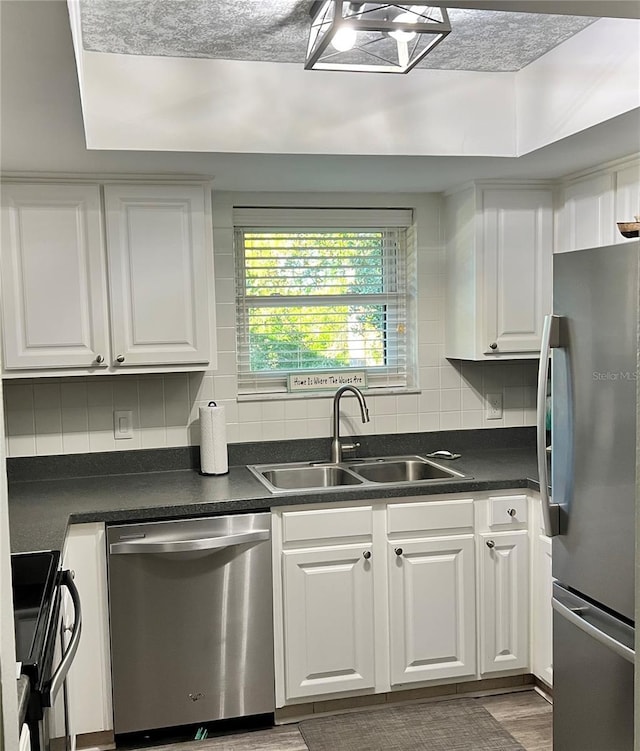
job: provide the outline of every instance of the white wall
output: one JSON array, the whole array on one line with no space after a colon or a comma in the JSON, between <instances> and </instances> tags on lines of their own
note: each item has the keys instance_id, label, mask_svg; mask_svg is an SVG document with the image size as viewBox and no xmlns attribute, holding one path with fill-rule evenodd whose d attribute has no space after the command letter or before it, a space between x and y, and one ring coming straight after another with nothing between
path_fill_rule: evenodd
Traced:
<instances>
[{"instance_id":1,"label":"white wall","mask_svg":"<svg viewBox=\"0 0 640 751\"><path fill-rule=\"evenodd\" d=\"M441 195L317 194L246 194L214 193L213 208L219 369L215 372L165 375L38 379L6 382L6 419L8 455L13 456L57 454L199 444L198 407L213 399L226 407L229 441L237 442L330 436L331 395L322 398L284 399L237 402L232 205L382 206L415 208L418 243L418 374L420 393L369 397L371 422L363 426L356 417L353 423L354 430L375 434L526 425L534 424L536 362L451 364L444 357L444 254ZM132 440L113 440L113 409L132 409L136 434ZM503 391L504 418L486 421L483 412L484 393ZM344 400L343 409L355 415L355 400Z\"/></svg>"},{"instance_id":2,"label":"white wall","mask_svg":"<svg viewBox=\"0 0 640 751\"><path fill-rule=\"evenodd\" d=\"M517 153L523 155L640 106L640 20L602 18L518 72L515 86L517 103Z\"/></svg>"},{"instance_id":3,"label":"white wall","mask_svg":"<svg viewBox=\"0 0 640 751\"><path fill-rule=\"evenodd\" d=\"M90 149L311 154L472 155L509 156L515 154L515 100L512 73L479 73L467 71L416 70L409 76L335 72L309 73L301 65L212 59L156 57L84 52L82 100L87 145Z\"/></svg>"},{"instance_id":4,"label":"white wall","mask_svg":"<svg viewBox=\"0 0 640 751\"><path fill-rule=\"evenodd\" d=\"M516 73L416 69L408 76L336 72L309 73L301 65L214 59L179 58L97 53L78 49L85 134L89 149L306 154L513 156L527 153L613 118L640 106L640 20L603 18L583 30ZM80 32L79 24L72 27L76 37Z\"/></svg>"}]
</instances>

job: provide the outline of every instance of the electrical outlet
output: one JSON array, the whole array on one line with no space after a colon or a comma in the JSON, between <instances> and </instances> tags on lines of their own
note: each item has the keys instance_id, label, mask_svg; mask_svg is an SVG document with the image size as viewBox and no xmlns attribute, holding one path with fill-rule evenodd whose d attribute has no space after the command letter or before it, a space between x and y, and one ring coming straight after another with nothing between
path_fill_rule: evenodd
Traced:
<instances>
[{"instance_id":1,"label":"electrical outlet","mask_svg":"<svg viewBox=\"0 0 640 751\"><path fill-rule=\"evenodd\" d=\"M486 400L485 415L486 419L501 419L503 416L503 398L502 393L495 392L497 393L486 393Z\"/></svg>"},{"instance_id":2,"label":"electrical outlet","mask_svg":"<svg viewBox=\"0 0 640 751\"><path fill-rule=\"evenodd\" d=\"M114 413L114 437L116 440L123 439L129 439L133 438L133 431L132 410L116 410Z\"/></svg>"}]
</instances>

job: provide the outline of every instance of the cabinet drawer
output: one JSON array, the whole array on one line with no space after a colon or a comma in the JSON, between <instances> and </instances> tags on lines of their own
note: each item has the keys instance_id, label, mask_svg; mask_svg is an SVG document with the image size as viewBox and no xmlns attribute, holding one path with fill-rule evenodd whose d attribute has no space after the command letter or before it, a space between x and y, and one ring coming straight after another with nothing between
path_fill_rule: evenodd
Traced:
<instances>
[{"instance_id":1,"label":"cabinet drawer","mask_svg":"<svg viewBox=\"0 0 640 751\"><path fill-rule=\"evenodd\" d=\"M488 507L489 517L488 522L490 527L495 528L510 527L525 525L527 524L527 495L515 495L513 496L493 497L489 498L489 503Z\"/></svg>"},{"instance_id":2,"label":"cabinet drawer","mask_svg":"<svg viewBox=\"0 0 640 751\"><path fill-rule=\"evenodd\" d=\"M394 504L388 506L387 515L388 534L413 533L423 531L439 531L457 529L473 529L474 520L473 499L459 499L455 500Z\"/></svg>"},{"instance_id":3,"label":"cabinet drawer","mask_svg":"<svg viewBox=\"0 0 640 751\"><path fill-rule=\"evenodd\" d=\"M372 537L372 506L288 512L282 513L282 531L284 543L304 541L368 536Z\"/></svg>"}]
</instances>

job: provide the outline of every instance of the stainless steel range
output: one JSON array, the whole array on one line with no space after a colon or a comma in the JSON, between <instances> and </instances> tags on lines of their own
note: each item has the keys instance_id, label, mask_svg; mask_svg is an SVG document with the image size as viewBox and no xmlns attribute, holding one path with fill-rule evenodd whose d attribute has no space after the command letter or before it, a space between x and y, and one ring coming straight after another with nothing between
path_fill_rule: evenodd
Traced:
<instances>
[{"instance_id":1,"label":"stainless steel range","mask_svg":"<svg viewBox=\"0 0 640 751\"><path fill-rule=\"evenodd\" d=\"M76 652L81 634L82 617L79 595L73 581L73 572L60 570L60 551L42 551L30 553L15 554L11 557L16 647L16 659L22 663L20 671L30 679L30 692L26 719L30 731L32 751L49 751L49 719L51 708L63 684ZM64 586L68 589L72 599L74 610L74 624L70 627L72 634L59 661L55 655L56 644L61 638L61 591Z\"/></svg>"}]
</instances>

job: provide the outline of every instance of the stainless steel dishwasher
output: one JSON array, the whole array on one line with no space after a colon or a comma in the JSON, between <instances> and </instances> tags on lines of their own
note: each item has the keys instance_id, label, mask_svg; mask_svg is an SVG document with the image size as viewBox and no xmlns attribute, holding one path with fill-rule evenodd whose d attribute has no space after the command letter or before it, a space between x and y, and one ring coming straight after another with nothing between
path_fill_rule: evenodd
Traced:
<instances>
[{"instance_id":1,"label":"stainless steel dishwasher","mask_svg":"<svg viewBox=\"0 0 640 751\"><path fill-rule=\"evenodd\" d=\"M115 734L171 727L274 712L271 528L269 512L144 524L112 526L107 530L114 720Z\"/></svg>"}]
</instances>

